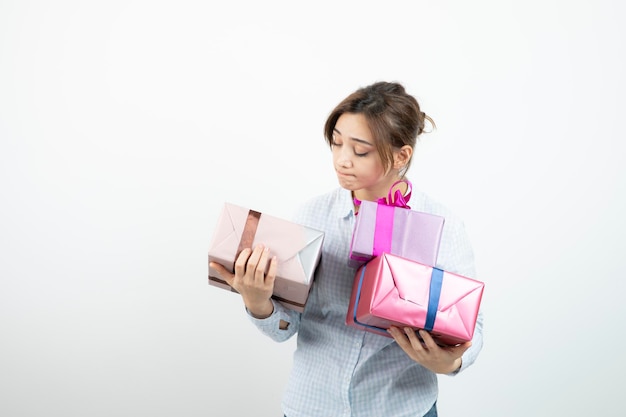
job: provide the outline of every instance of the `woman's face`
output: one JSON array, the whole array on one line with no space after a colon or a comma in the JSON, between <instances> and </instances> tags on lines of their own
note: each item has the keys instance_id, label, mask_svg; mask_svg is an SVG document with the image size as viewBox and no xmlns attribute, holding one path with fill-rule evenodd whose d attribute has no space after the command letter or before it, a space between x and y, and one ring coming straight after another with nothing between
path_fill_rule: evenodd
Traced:
<instances>
[{"instance_id":1,"label":"woman's face","mask_svg":"<svg viewBox=\"0 0 626 417\"><path fill-rule=\"evenodd\" d=\"M334 166L341 187L355 192L356 198L372 200L387 195L389 188L397 179L397 170L392 169L386 173L365 117L361 114L355 113L344 113L338 119L334 130L332 148Z\"/></svg>"}]
</instances>

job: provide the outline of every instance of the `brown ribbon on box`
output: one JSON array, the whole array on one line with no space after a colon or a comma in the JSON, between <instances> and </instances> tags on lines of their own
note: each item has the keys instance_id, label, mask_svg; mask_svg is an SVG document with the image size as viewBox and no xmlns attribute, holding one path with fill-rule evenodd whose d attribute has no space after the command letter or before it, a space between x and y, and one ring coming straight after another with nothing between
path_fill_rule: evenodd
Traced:
<instances>
[{"instance_id":1,"label":"brown ribbon on box","mask_svg":"<svg viewBox=\"0 0 626 417\"><path fill-rule=\"evenodd\" d=\"M235 257L235 262L243 249L251 247L255 236L261 214L261 213L250 209L247 218L242 234L238 248Z\"/></svg>"},{"instance_id":2,"label":"brown ribbon on box","mask_svg":"<svg viewBox=\"0 0 626 417\"><path fill-rule=\"evenodd\" d=\"M261 213L253 210L249 210L248 214L236 253L233 262L235 263L240 254L243 249L251 247L258 225ZM225 285L229 285L226 281L222 279L215 276L210 275L209 279L220 283ZM237 292L234 288L230 287L231 292ZM234 273L234 266L231 272Z\"/></svg>"}]
</instances>

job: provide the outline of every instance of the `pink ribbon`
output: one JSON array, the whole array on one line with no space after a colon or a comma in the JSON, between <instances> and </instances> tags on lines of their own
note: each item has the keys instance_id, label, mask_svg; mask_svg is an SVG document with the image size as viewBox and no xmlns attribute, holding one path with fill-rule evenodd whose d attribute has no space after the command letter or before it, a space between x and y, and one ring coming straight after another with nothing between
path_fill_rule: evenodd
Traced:
<instances>
[{"instance_id":1,"label":"pink ribbon","mask_svg":"<svg viewBox=\"0 0 626 417\"><path fill-rule=\"evenodd\" d=\"M410 209L407 202L411 199L412 185L409 180L400 180L391 185L387 198L379 198L377 201L376 220L372 253L373 256L377 256L383 253L391 253L392 239L394 225L394 211L396 207ZM404 182L408 185L407 194L403 195L399 189L392 193L393 188L398 184ZM354 204L359 206L362 202L354 197Z\"/></svg>"},{"instance_id":2,"label":"pink ribbon","mask_svg":"<svg viewBox=\"0 0 626 417\"><path fill-rule=\"evenodd\" d=\"M377 203L389 206L392 206L410 209L408 203L410 199L412 191L412 183L408 180L404 179L396 182L390 187L387 197L382 197L377 200ZM393 188L397 185L402 182L406 183L408 187L407 194L404 196L400 190L396 190L392 193ZM357 207L361 204L361 200L354 198L354 203Z\"/></svg>"},{"instance_id":3,"label":"pink ribbon","mask_svg":"<svg viewBox=\"0 0 626 417\"><path fill-rule=\"evenodd\" d=\"M372 251L372 256L378 256L384 253L390 253L392 248L392 241L394 226L394 213L396 207L380 203L377 205L376 216L376 220L374 232L374 237Z\"/></svg>"}]
</instances>

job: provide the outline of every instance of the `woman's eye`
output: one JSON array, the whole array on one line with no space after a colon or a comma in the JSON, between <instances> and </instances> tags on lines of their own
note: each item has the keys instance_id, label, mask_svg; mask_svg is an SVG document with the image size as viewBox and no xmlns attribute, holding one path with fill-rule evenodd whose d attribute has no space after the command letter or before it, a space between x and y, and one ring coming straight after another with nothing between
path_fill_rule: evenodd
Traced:
<instances>
[{"instance_id":1,"label":"woman's eye","mask_svg":"<svg viewBox=\"0 0 626 417\"><path fill-rule=\"evenodd\" d=\"M362 157L368 156L369 150L363 151L363 148L361 147L354 147L354 152L355 156ZM358 152L361 151L363 152Z\"/></svg>"}]
</instances>

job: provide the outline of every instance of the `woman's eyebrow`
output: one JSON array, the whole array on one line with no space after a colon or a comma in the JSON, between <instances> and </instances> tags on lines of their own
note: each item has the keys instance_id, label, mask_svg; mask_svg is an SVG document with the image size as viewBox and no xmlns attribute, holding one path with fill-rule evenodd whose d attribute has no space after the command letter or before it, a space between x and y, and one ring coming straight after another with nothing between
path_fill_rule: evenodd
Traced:
<instances>
[{"instance_id":1,"label":"woman's eyebrow","mask_svg":"<svg viewBox=\"0 0 626 417\"><path fill-rule=\"evenodd\" d=\"M358 138L354 137L350 137L351 140L358 142L362 144L370 146L374 146L373 144L365 140ZM340 135L342 135L340 131L336 128L335 128L333 130Z\"/></svg>"}]
</instances>

